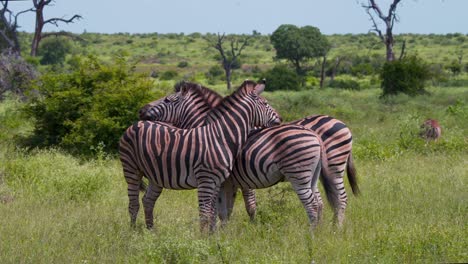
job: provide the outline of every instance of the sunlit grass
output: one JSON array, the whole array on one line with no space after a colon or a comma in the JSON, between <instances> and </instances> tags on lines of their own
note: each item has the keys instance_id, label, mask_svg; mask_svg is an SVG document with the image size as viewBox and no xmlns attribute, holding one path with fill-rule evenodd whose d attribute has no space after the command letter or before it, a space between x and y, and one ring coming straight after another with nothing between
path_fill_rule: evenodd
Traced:
<instances>
[{"instance_id":1,"label":"sunlit grass","mask_svg":"<svg viewBox=\"0 0 468 264\"><path fill-rule=\"evenodd\" d=\"M271 103L289 121L313 114L331 114L347 123L353 131L355 164L358 170L359 185L362 192L360 197L353 196L348 185L349 202L343 229L337 229L332 223L332 213L329 207L325 208L324 219L314 232L310 230L306 214L296 195L286 182L269 189L257 190L258 209L256 222L251 223L244 209L242 198L238 195L232 219L226 227L220 228L211 236L200 234L196 191L176 191L164 190L155 207L155 230L146 231L141 209L135 230L129 224L127 191L120 163L116 158L103 155L91 160L79 159L56 149L27 151L18 147L20 136L31 132L30 120L17 111L21 103L9 100L0 103L0 262L5 263L309 263L423 263L466 262L468 258L468 196L466 189L468 182L468 122L464 122L468 99L466 88L429 88L433 95L412 98L402 95L383 102L378 99L379 89L373 89L357 92L328 89L291 93L283 92L265 93ZM427 117L436 117L444 128L440 142L427 144L417 137L418 125ZM221 84L214 89L223 90Z\"/></svg>"}]
</instances>

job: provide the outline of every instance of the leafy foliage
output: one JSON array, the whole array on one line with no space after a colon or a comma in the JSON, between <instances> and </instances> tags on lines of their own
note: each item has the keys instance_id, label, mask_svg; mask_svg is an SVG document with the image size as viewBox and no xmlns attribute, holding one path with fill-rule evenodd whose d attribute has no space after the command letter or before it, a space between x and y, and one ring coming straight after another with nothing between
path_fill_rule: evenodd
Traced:
<instances>
[{"instance_id":1,"label":"leafy foliage","mask_svg":"<svg viewBox=\"0 0 468 264\"><path fill-rule=\"evenodd\" d=\"M44 65L58 64L62 64L65 60L66 55L71 51L72 47L69 40L65 38L45 38L41 43L41 47L39 50L39 55L42 56L40 63Z\"/></svg>"},{"instance_id":2,"label":"leafy foliage","mask_svg":"<svg viewBox=\"0 0 468 264\"><path fill-rule=\"evenodd\" d=\"M276 57L279 59L285 59L291 62L296 69L296 71L299 75L303 75L306 71L302 64L312 58L324 56L330 48L330 44L325 36L323 36L318 28L311 26L305 26L300 28L294 25L284 24L274 31L270 38L273 45L276 50Z\"/></svg>"},{"instance_id":3,"label":"leafy foliage","mask_svg":"<svg viewBox=\"0 0 468 264\"><path fill-rule=\"evenodd\" d=\"M421 59L416 56L409 56L401 59L385 63L380 75L382 81L381 85L383 90L383 96L394 95L400 93L404 93L413 96L424 93L424 89L425 83L431 76L428 65Z\"/></svg>"},{"instance_id":4,"label":"leafy foliage","mask_svg":"<svg viewBox=\"0 0 468 264\"><path fill-rule=\"evenodd\" d=\"M265 75L267 81L268 91L281 90L298 90L300 87L301 80L298 74L285 65L281 64L278 64L271 69L266 72Z\"/></svg>"},{"instance_id":5,"label":"leafy foliage","mask_svg":"<svg viewBox=\"0 0 468 264\"><path fill-rule=\"evenodd\" d=\"M83 154L90 154L93 148L102 143L105 151L116 152L119 138L126 128L138 119L137 114L139 108L153 98L150 93L152 83L141 75L134 74L134 67L128 65L126 59L122 57L117 57L112 64L105 64L99 61L94 57L88 57L79 61L76 69L69 73L48 73L43 75L35 87L39 94L33 97L24 110L36 119L34 135L30 142L34 145L43 146L59 145L73 151L77 151Z\"/></svg>"},{"instance_id":6,"label":"leafy foliage","mask_svg":"<svg viewBox=\"0 0 468 264\"><path fill-rule=\"evenodd\" d=\"M361 89L360 85L357 81L350 79L336 79L332 81L331 80L328 84L328 87L335 88L345 89L354 90L359 90Z\"/></svg>"}]
</instances>

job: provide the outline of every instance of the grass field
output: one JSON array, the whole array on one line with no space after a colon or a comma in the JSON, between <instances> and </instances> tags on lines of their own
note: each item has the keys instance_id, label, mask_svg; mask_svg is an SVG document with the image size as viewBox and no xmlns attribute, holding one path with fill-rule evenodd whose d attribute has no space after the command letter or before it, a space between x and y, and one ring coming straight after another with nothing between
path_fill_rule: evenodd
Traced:
<instances>
[{"instance_id":1,"label":"grass field","mask_svg":"<svg viewBox=\"0 0 468 264\"><path fill-rule=\"evenodd\" d=\"M100 153L92 160L82 160L55 149L27 151L17 146L22 136L31 132L31 121L18 111L22 104L11 99L0 103L0 263L312 263L427 263L468 262L468 169L468 88L429 88L432 94L412 98L402 95L384 101L378 100L379 90L374 88L359 92L328 89L292 93L284 92L267 93L266 97L287 121L318 113L326 113L346 122L353 132L355 161L362 195L358 197L350 196L344 227L340 230L332 225L332 211L327 206L323 221L313 233L309 228L307 217L298 199L287 182L271 188L258 191L258 216L256 222L250 223L239 196L231 223L210 236L199 233L196 191L164 191L155 207L155 231L146 231L141 209L136 230L129 228L128 204L125 181L117 158ZM444 133L440 142L428 144L417 137L418 125L428 117L439 119Z\"/></svg>"}]
</instances>

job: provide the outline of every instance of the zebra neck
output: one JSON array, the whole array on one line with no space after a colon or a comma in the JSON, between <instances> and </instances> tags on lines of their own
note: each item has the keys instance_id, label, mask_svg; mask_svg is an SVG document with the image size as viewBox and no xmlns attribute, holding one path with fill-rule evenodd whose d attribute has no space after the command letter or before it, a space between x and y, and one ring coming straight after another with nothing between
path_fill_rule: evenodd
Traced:
<instances>
[{"instance_id":1,"label":"zebra neck","mask_svg":"<svg viewBox=\"0 0 468 264\"><path fill-rule=\"evenodd\" d=\"M199 127L205 124L206 118L211 109L209 106L189 106L185 112L180 115L184 117L182 118L180 123L175 125L180 128L187 129Z\"/></svg>"},{"instance_id":2,"label":"zebra neck","mask_svg":"<svg viewBox=\"0 0 468 264\"><path fill-rule=\"evenodd\" d=\"M237 155L247 140L248 135L252 129L251 123L253 118L251 108L245 101L236 100L232 98L228 98L211 111L207 118L208 126L212 126L215 132L216 137L220 144L223 144L228 147L232 154Z\"/></svg>"}]
</instances>

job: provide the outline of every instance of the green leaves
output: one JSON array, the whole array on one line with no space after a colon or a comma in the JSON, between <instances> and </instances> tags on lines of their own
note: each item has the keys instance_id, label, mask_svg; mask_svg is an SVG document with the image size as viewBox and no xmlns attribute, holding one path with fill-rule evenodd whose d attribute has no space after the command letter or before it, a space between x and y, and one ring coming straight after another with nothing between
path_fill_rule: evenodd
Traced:
<instances>
[{"instance_id":1,"label":"green leaves","mask_svg":"<svg viewBox=\"0 0 468 264\"><path fill-rule=\"evenodd\" d=\"M153 84L148 78L134 72L134 66L128 63L125 57L115 57L113 64L106 64L91 56L78 59L73 70L68 73L48 73L42 76L34 88L40 93L33 97L26 108L27 113L35 118L35 129L32 141L34 145L43 146L57 145L81 154L92 154L92 149L100 144L105 146L104 150L108 152L117 152L119 138L126 128L139 119L137 113L141 106L159 96L151 94Z\"/></svg>"},{"instance_id":2,"label":"green leaves","mask_svg":"<svg viewBox=\"0 0 468 264\"><path fill-rule=\"evenodd\" d=\"M380 75L382 82L383 96L394 95L394 94L403 93L413 96L424 93L425 92L424 87L425 83L431 76L429 68L424 61L416 56L409 56L399 60L391 61L385 63Z\"/></svg>"},{"instance_id":3,"label":"green leaves","mask_svg":"<svg viewBox=\"0 0 468 264\"><path fill-rule=\"evenodd\" d=\"M299 28L294 25L284 24L274 31L270 39L276 51L276 57L279 59L285 59L291 62L295 66L298 73L299 74L305 70L301 68L303 63L310 59L324 56L330 48L330 45L325 36L323 36L318 28L311 26L306 26Z\"/></svg>"}]
</instances>

